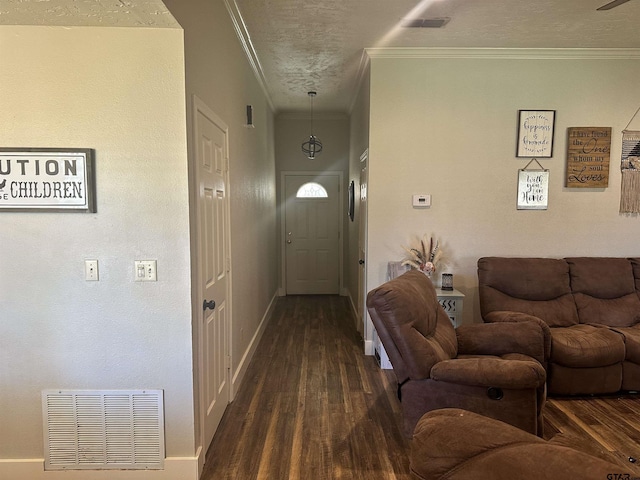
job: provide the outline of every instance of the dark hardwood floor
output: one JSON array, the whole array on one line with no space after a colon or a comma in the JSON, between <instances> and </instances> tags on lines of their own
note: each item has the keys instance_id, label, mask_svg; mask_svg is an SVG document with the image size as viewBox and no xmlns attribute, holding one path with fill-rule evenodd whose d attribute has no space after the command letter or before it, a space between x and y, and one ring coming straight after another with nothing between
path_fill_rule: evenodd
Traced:
<instances>
[{"instance_id":1,"label":"dark hardwood floor","mask_svg":"<svg viewBox=\"0 0 640 480\"><path fill-rule=\"evenodd\" d=\"M545 422L545 437L554 443L572 447L602 458L620 466L640 479L640 394L631 395L597 396L582 398L554 398L548 399L544 414Z\"/></svg>"},{"instance_id":2,"label":"dark hardwood floor","mask_svg":"<svg viewBox=\"0 0 640 480\"><path fill-rule=\"evenodd\" d=\"M335 296L287 296L278 299L271 319L234 401L229 405L207 454L202 480L297 479L410 479L408 456L410 444L402 435L400 406L395 395L396 387L392 371L379 369L373 357L363 355L362 340L355 329L355 321L347 298ZM638 397L623 397L549 400L546 412L546 437L616 462L640 475L640 405ZM639 464L630 464L629 457L638 458Z\"/></svg>"}]
</instances>

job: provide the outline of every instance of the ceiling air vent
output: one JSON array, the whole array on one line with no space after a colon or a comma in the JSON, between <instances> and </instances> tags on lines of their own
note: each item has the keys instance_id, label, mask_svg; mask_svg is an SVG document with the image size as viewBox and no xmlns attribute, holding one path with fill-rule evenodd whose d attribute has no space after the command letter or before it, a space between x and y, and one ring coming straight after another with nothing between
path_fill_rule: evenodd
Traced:
<instances>
[{"instance_id":1,"label":"ceiling air vent","mask_svg":"<svg viewBox=\"0 0 640 480\"><path fill-rule=\"evenodd\" d=\"M162 469L164 462L163 390L108 391L48 390L42 392L43 400L45 455L45 470L112 469Z\"/></svg>"},{"instance_id":2,"label":"ceiling air vent","mask_svg":"<svg viewBox=\"0 0 640 480\"><path fill-rule=\"evenodd\" d=\"M402 27L407 28L441 28L447 24L451 19L448 17L442 17L438 18L412 19L406 18L401 23Z\"/></svg>"}]
</instances>

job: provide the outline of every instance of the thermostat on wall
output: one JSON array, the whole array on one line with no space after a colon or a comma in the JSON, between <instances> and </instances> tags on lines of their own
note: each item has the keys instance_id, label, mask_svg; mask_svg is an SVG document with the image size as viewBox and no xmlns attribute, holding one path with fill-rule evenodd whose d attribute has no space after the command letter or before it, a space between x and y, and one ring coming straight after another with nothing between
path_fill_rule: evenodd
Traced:
<instances>
[{"instance_id":1,"label":"thermostat on wall","mask_svg":"<svg viewBox=\"0 0 640 480\"><path fill-rule=\"evenodd\" d=\"M419 194L417 195L413 195L412 200L412 204L414 208L430 207L431 205L431 196L430 194L424 195Z\"/></svg>"}]
</instances>

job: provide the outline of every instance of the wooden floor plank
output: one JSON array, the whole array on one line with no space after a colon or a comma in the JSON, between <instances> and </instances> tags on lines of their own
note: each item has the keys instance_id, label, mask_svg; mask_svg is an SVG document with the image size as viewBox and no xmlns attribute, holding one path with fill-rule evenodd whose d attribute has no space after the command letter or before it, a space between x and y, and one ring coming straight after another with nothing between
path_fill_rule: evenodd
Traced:
<instances>
[{"instance_id":1,"label":"wooden floor plank","mask_svg":"<svg viewBox=\"0 0 640 480\"><path fill-rule=\"evenodd\" d=\"M202 480L306 479L321 480L410 479L408 455L411 443L402 436L401 408L397 399L395 378L391 370L380 370L373 357L363 355L363 341L355 329L355 321L348 299L336 296L288 296L277 299L272 315L234 401L227 409L207 454ZM640 458L640 396L625 396L549 399L545 411L545 437L553 442L582 450L626 467L640 477L640 464L629 463L629 458Z\"/></svg>"},{"instance_id":2,"label":"wooden floor plank","mask_svg":"<svg viewBox=\"0 0 640 480\"><path fill-rule=\"evenodd\" d=\"M637 439L640 434L640 398L636 393L627 395L556 398L548 399L545 409L545 437L553 442L574 448L602 458L626 469L640 478L640 443Z\"/></svg>"}]
</instances>

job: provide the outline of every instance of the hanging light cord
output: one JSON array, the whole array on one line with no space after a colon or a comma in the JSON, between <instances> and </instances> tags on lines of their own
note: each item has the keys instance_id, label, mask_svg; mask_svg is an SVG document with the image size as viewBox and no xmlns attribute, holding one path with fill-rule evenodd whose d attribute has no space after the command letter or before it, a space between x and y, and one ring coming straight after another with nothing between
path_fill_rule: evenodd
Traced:
<instances>
[{"instance_id":1,"label":"hanging light cord","mask_svg":"<svg viewBox=\"0 0 640 480\"><path fill-rule=\"evenodd\" d=\"M308 95L310 99L310 135L308 140L302 143L302 150L308 158L312 160L321 152L323 147L321 142L313 133L313 98L317 93L314 91L309 91Z\"/></svg>"}]
</instances>

